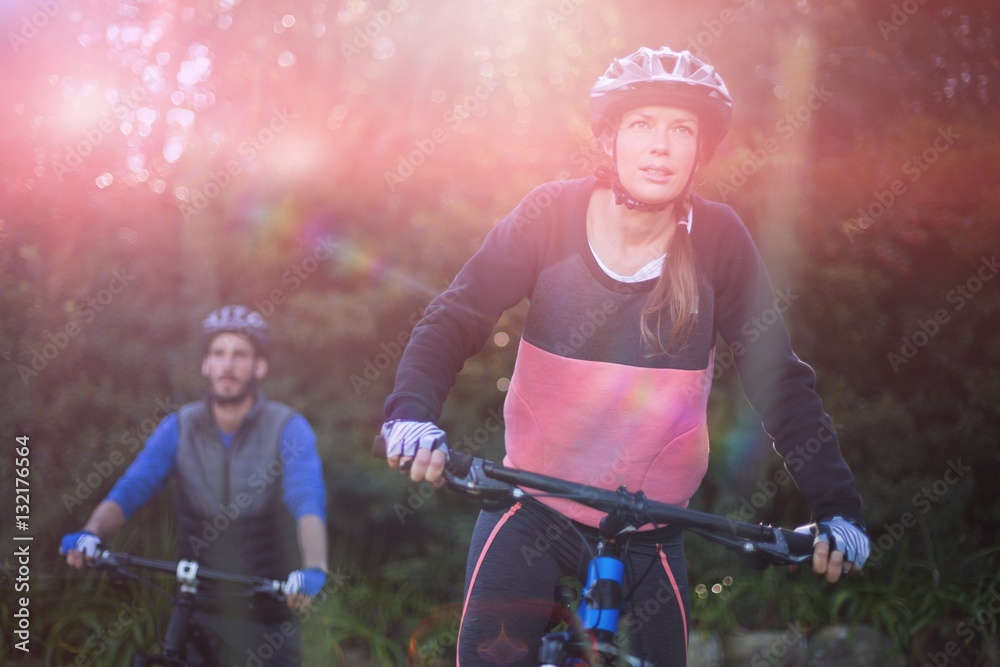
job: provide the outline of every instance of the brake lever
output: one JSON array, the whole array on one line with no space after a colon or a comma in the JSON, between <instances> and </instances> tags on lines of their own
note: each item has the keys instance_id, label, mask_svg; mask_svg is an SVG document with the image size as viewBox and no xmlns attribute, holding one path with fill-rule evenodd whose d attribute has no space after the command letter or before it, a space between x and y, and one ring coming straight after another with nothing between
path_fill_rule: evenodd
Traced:
<instances>
[{"instance_id":1,"label":"brake lever","mask_svg":"<svg viewBox=\"0 0 1000 667\"><path fill-rule=\"evenodd\" d=\"M778 528L771 528L772 536L774 543L735 538L726 538L714 533L693 528L688 528L688 530L725 547L735 552L745 560L755 569L762 570L772 565L795 565L811 560L812 554L795 555L790 552L787 542Z\"/></svg>"},{"instance_id":2,"label":"brake lever","mask_svg":"<svg viewBox=\"0 0 1000 667\"><path fill-rule=\"evenodd\" d=\"M125 581L140 581L140 576L127 568L128 563L120 562L114 553L109 550L102 550L91 560L87 562L88 567L105 571L112 581L119 583Z\"/></svg>"},{"instance_id":3,"label":"brake lever","mask_svg":"<svg viewBox=\"0 0 1000 667\"><path fill-rule=\"evenodd\" d=\"M771 531L774 543L768 543L754 542L750 543L756 550L759 557L763 558L772 564L784 564L791 565L803 563L812 559L812 553L793 555L790 551L788 544L781 530L777 528L771 527Z\"/></svg>"},{"instance_id":4,"label":"brake lever","mask_svg":"<svg viewBox=\"0 0 1000 667\"><path fill-rule=\"evenodd\" d=\"M520 490L510 484L492 479L486 473L484 467L486 460L458 452L452 451L444 472L444 478L449 488L456 492L473 499L488 509L501 509L511 506L520 494Z\"/></svg>"}]
</instances>

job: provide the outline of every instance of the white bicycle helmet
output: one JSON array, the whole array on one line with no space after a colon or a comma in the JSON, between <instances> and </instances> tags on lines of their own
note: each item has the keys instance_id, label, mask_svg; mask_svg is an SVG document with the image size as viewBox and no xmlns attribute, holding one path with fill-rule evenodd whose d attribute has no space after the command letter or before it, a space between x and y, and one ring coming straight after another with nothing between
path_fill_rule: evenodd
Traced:
<instances>
[{"instance_id":1,"label":"white bicycle helmet","mask_svg":"<svg viewBox=\"0 0 1000 667\"><path fill-rule=\"evenodd\" d=\"M653 104L677 106L689 108L699 115L701 132L700 157L707 161L728 132L732 113L733 101L722 79L712 66L706 64L688 51L674 51L664 46L657 50L643 47L631 55L615 60L593 86L590 98L592 128L596 137L616 129L621 115L630 109Z\"/></svg>"},{"instance_id":2,"label":"white bicycle helmet","mask_svg":"<svg viewBox=\"0 0 1000 667\"><path fill-rule=\"evenodd\" d=\"M258 355L266 356L270 353L271 339L267 323L261 314L241 305L227 305L213 312L202 322L200 336L203 351L207 351L208 347L215 335L222 333L234 333L248 337L253 344Z\"/></svg>"}]
</instances>

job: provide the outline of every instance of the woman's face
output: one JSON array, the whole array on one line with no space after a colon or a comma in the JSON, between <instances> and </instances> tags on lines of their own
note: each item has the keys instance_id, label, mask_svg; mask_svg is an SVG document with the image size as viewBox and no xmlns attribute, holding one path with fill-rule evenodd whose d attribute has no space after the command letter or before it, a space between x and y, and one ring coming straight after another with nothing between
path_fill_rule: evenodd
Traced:
<instances>
[{"instance_id":1,"label":"woman's face","mask_svg":"<svg viewBox=\"0 0 1000 667\"><path fill-rule=\"evenodd\" d=\"M633 109L622 116L617 134L617 167L622 185L636 200L652 204L671 202L679 196L688 183L697 158L698 136L698 118L692 111L676 107L646 106Z\"/></svg>"}]
</instances>

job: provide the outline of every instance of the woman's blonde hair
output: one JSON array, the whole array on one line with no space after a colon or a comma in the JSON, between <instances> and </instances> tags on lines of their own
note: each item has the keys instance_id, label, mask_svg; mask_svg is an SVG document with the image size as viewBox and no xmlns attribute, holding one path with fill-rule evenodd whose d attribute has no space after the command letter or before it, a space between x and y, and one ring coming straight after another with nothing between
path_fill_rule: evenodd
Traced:
<instances>
[{"instance_id":1,"label":"woman's blonde hair","mask_svg":"<svg viewBox=\"0 0 1000 667\"><path fill-rule=\"evenodd\" d=\"M701 276L686 222L691 206L690 195L684 199L676 218L679 222L668 244L663 269L646 302L641 313L641 335L643 341L653 354L676 354L683 348L687 338L696 324L698 312L698 298ZM663 322L665 315L669 317L670 326L665 342L662 335Z\"/></svg>"}]
</instances>

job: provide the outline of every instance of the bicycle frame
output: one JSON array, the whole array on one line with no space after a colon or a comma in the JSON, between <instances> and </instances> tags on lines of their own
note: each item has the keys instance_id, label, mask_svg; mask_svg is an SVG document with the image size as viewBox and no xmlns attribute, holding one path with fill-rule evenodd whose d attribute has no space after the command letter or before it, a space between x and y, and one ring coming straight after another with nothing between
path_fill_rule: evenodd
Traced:
<instances>
[{"instance_id":1,"label":"bicycle frame","mask_svg":"<svg viewBox=\"0 0 1000 667\"><path fill-rule=\"evenodd\" d=\"M601 544L613 546L612 554L598 553L591 561L578 614L584 631L591 638L593 647L605 661L624 660L632 667L647 667L648 663L632 656L620 655L615 639L621 610L621 588L624 576L624 564L618 556L619 544L615 537L650 523L680 526L737 552L758 569L770 564L796 564L811 560L813 536L768 526L749 524L649 500L641 491L630 493L623 487L614 492L586 485L578 484L530 472L506 468L490 461L452 452L445 476L451 488L474 496L497 497L505 492L513 500L528 495L521 487L570 498L577 502L608 513L601 523ZM572 638L562 632L545 636L538 657L540 667L571 667L588 656Z\"/></svg>"},{"instance_id":2,"label":"bicycle frame","mask_svg":"<svg viewBox=\"0 0 1000 667\"><path fill-rule=\"evenodd\" d=\"M193 623L192 619L195 608L196 592L182 590L179 594L164 637L161 654L151 654L139 651L133 659L132 667L188 667L185 657L185 650L189 640L193 643L203 656L211 655L211 649L206 638L200 635L190 636Z\"/></svg>"},{"instance_id":3,"label":"bicycle frame","mask_svg":"<svg viewBox=\"0 0 1000 667\"><path fill-rule=\"evenodd\" d=\"M282 601L281 582L264 578L236 575L200 567L198 562L183 560L176 563L132 556L103 550L90 565L94 568L107 569L120 576L135 578L126 568L131 566L161 572L174 573L179 584L179 591L162 644L162 651L158 655L139 651L134 657L131 667L188 667L185 657L185 650L189 643L194 645L204 657L211 655L211 647L207 636L190 634L195 624L193 618L199 593L199 582L206 581L239 585L245 587L247 596L264 595Z\"/></svg>"},{"instance_id":4,"label":"bicycle frame","mask_svg":"<svg viewBox=\"0 0 1000 667\"><path fill-rule=\"evenodd\" d=\"M561 496L608 514L602 522L598 554L590 562L582 600L577 612L582 629L591 640L588 646L570 632L557 632L544 635L537 657L539 667L570 667L589 664L586 659L594 649L606 660L626 660L631 667L653 667L643 660L619 654L616 636L622 605L622 590L625 568L619 554L617 536L649 524L677 526L736 551L757 569L776 564L800 564L812 559L813 536L775 527L751 524L650 500L640 491L632 493L622 487L615 491L571 482L531 472L507 468L493 462L455 451L449 451L444 477L450 488L477 501L485 507L498 508L530 496L524 489ZM385 441L378 435L373 448L374 456L385 457Z\"/></svg>"},{"instance_id":5,"label":"bicycle frame","mask_svg":"<svg viewBox=\"0 0 1000 667\"><path fill-rule=\"evenodd\" d=\"M616 641L621 614L624 606L624 585L626 566L622 558L622 537L644 523L642 516L631 510L618 508L605 516L600 523L599 538L595 554L588 563L587 574L576 614L582 634L591 639L590 643L582 642L570 632L552 632L543 636L537 656L538 665L542 667L566 667L591 664L591 652L601 655L603 665L614 665L623 660L631 667L656 667L652 663L620 652Z\"/></svg>"},{"instance_id":6,"label":"bicycle frame","mask_svg":"<svg viewBox=\"0 0 1000 667\"><path fill-rule=\"evenodd\" d=\"M611 665L624 658L631 667L655 667L651 664L634 657L621 655L616 644L616 637L622 606L625 566L620 553L620 542L604 534L602 529L602 535L598 545L597 554L590 560L580 602L576 614L582 633L593 640L590 644L581 641L579 636L569 631L551 632L543 636L537 655L537 662L540 667L562 667L591 664L589 658L592 651L599 653L604 661L600 664Z\"/></svg>"}]
</instances>

